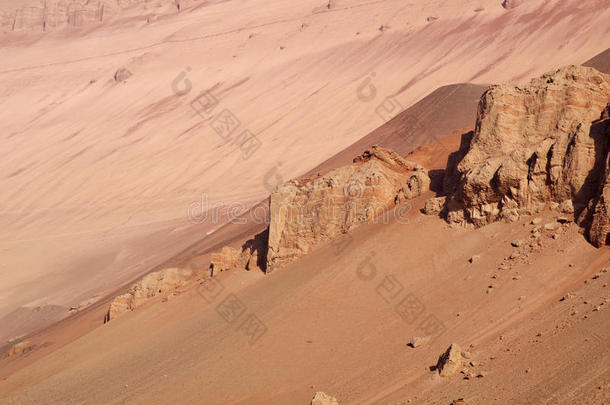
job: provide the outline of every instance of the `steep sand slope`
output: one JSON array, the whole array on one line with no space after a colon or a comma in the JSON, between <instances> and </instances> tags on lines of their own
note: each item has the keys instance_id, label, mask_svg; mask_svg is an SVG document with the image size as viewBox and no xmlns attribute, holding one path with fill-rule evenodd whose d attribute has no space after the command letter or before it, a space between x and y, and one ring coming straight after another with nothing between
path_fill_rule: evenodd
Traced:
<instances>
[{"instance_id":1,"label":"steep sand slope","mask_svg":"<svg viewBox=\"0 0 610 405\"><path fill-rule=\"evenodd\" d=\"M0 382L0 398L9 403L52 403L67 399L81 403L225 403L266 404L307 403L315 391L328 391L345 403L443 403L465 396L473 404L569 401L571 393L578 394L579 404L596 395L608 395L608 310L592 311L608 295L609 272L594 281L590 278L609 262L609 250L598 250L586 243L573 224L566 226L557 241L545 234L541 251L509 262L508 270L496 269L514 250L509 241L529 236L528 220L510 225L497 223L478 230L449 230L442 220L417 213L423 198L397 223L366 225L354 232L346 244L330 244L268 276L255 272L226 272L215 279L225 288L214 298L203 286L167 302L140 309L99 328ZM453 341L470 350L485 378L466 381L460 375L445 380L429 370L440 353ZM440 336L416 350L406 346L412 335L423 334L420 324L431 316L443 323ZM216 308L229 296L238 298L246 310L229 323ZM265 332L253 345L240 326L251 313L264 323ZM415 305L400 315L396 307L407 296ZM558 300L569 291L576 291L579 297L563 302ZM482 259L472 265L467 259L478 253ZM545 214L545 221L554 220L550 214Z\"/></svg>"},{"instance_id":2,"label":"steep sand slope","mask_svg":"<svg viewBox=\"0 0 610 405\"><path fill-rule=\"evenodd\" d=\"M171 15L160 15L147 22L145 16L111 20L99 26L58 30L44 35L13 34L0 37L0 130L3 142L0 176L2 211L0 215L0 317L21 306L76 305L100 292L110 291L166 259L219 226L222 219L194 225L186 214L207 193L210 202L240 202L245 209L266 195L270 170L277 169L283 180L302 174L379 126L376 108L389 96L405 108L438 87L452 83L513 81L568 63L578 63L607 48L610 16L607 1L529 1L514 9L504 10L497 0L443 2L411 1L333 1L329 10L325 1L253 0L248 2L214 1ZM242 124L236 134L247 128L260 139L260 147L247 161L233 139L223 139L209 127L213 116L200 117L189 104L207 88L218 101L213 117L228 108ZM134 74L124 82L115 82L114 73L123 66Z\"/></svg>"},{"instance_id":3,"label":"steep sand slope","mask_svg":"<svg viewBox=\"0 0 610 405\"><path fill-rule=\"evenodd\" d=\"M457 149L459 142L449 148L445 144L447 137L457 130L463 128L471 128L476 116L476 109L480 98L487 86L465 83L445 86L435 90L412 106L406 109L367 135L311 170L310 173L325 172L333 168L350 163L357 154L373 145L377 145L389 148L403 155L407 154L417 147L428 144L443 154ZM446 162L434 161L434 165L424 164L428 168L444 168Z\"/></svg>"},{"instance_id":4,"label":"steep sand slope","mask_svg":"<svg viewBox=\"0 0 610 405\"><path fill-rule=\"evenodd\" d=\"M610 74L610 48L605 51L597 55L584 63L583 62L583 66L592 67L602 72Z\"/></svg>"}]
</instances>

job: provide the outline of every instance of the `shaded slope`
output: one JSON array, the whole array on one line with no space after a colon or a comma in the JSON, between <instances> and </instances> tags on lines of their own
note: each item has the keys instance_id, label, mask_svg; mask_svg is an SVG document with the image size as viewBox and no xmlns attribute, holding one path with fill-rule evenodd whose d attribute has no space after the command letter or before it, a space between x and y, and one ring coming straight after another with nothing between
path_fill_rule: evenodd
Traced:
<instances>
[{"instance_id":1,"label":"shaded slope","mask_svg":"<svg viewBox=\"0 0 610 405\"><path fill-rule=\"evenodd\" d=\"M599 54L582 64L584 66L592 67L604 73L610 74L610 48L605 51Z\"/></svg>"},{"instance_id":2,"label":"shaded slope","mask_svg":"<svg viewBox=\"0 0 610 405\"><path fill-rule=\"evenodd\" d=\"M440 87L410 107L406 109L367 135L310 171L308 174L325 171L350 163L354 157L370 146L377 145L391 149L402 155L406 154L421 145L433 143L444 149L448 146L441 140L459 129L471 127L475 119L478 101L486 86L467 83L462 83ZM379 119L384 116L381 109Z\"/></svg>"}]
</instances>

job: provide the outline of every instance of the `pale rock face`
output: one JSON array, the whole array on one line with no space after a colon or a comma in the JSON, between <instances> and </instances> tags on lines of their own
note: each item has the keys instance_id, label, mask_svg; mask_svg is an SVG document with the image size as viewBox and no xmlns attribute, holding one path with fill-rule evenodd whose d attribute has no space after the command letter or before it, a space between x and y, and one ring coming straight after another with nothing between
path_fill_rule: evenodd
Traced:
<instances>
[{"instance_id":1,"label":"pale rock face","mask_svg":"<svg viewBox=\"0 0 610 405\"><path fill-rule=\"evenodd\" d=\"M0 34L15 31L47 31L67 27L80 27L102 22L112 16L120 14L123 10L138 7L144 11L150 11L158 9L164 13L168 10L179 11L196 4L198 0L68 0L30 0L23 2L22 6L12 11L0 11Z\"/></svg>"},{"instance_id":2,"label":"pale rock face","mask_svg":"<svg viewBox=\"0 0 610 405\"><path fill-rule=\"evenodd\" d=\"M275 190L270 196L270 220L267 259L267 271L310 252L318 244L337 236L383 215L389 216L390 209L397 203L413 198L428 190L430 182L427 172L419 165L408 161L394 152L380 147L374 147L362 155L355 158L353 164L333 170L324 176L309 180L293 180Z\"/></svg>"},{"instance_id":3,"label":"pale rock face","mask_svg":"<svg viewBox=\"0 0 610 405\"><path fill-rule=\"evenodd\" d=\"M30 342L26 340L16 344L11 347L8 354L9 357L25 353L34 349L34 347Z\"/></svg>"},{"instance_id":4,"label":"pale rock face","mask_svg":"<svg viewBox=\"0 0 610 405\"><path fill-rule=\"evenodd\" d=\"M592 242L597 245L605 243L604 231L607 221L603 191L606 179L610 124L606 111L610 102L610 77L592 68L569 66L535 79L526 87L514 87L506 85L493 86L481 97L475 130L470 142L455 159L448 164L447 173L452 177L445 184L445 193L450 196L447 201L448 221L455 224L481 226L499 220L514 221L524 214L532 214L552 204L565 213L572 212L584 228L595 222L596 231L590 234Z\"/></svg>"},{"instance_id":5,"label":"pale rock face","mask_svg":"<svg viewBox=\"0 0 610 405\"><path fill-rule=\"evenodd\" d=\"M222 249L220 253L212 254L211 259L211 266L210 266L213 271L226 271L238 266L238 262L239 263L243 253L239 250L225 245Z\"/></svg>"},{"instance_id":6,"label":"pale rock face","mask_svg":"<svg viewBox=\"0 0 610 405\"><path fill-rule=\"evenodd\" d=\"M337 399L323 392L316 392L311 402L311 405L339 405Z\"/></svg>"},{"instance_id":7,"label":"pale rock face","mask_svg":"<svg viewBox=\"0 0 610 405\"><path fill-rule=\"evenodd\" d=\"M110 305L106 317L106 321L113 319L118 315L125 312L134 310L155 296L171 294L193 277L193 271L188 269L170 268L150 273L146 275L139 281L130 287L127 293L114 298Z\"/></svg>"},{"instance_id":8,"label":"pale rock face","mask_svg":"<svg viewBox=\"0 0 610 405\"><path fill-rule=\"evenodd\" d=\"M395 202L400 203L410 200L426 192L430 189L431 180L426 170L421 169L415 171L410 177L406 185L399 190L398 191Z\"/></svg>"}]
</instances>

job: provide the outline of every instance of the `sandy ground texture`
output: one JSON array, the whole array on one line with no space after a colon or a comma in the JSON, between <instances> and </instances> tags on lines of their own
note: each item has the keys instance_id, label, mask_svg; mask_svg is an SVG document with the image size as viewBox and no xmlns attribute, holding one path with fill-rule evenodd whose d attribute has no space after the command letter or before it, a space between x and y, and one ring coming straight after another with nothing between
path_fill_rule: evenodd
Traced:
<instances>
[{"instance_id":1,"label":"sandy ground texture","mask_svg":"<svg viewBox=\"0 0 610 405\"><path fill-rule=\"evenodd\" d=\"M572 222L542 234L540 247L530 248L532 217L513 224L496 223L478 230L450 230L442 220L418 213L425 195L385 223L367 225L268 276L258 272L233 271L217 274L213 282L194 288L165 303L155 303L139 309L98 328L0 381L0 398L6 404L71 402L78 403L106 403L307 404L316 391L329 392L345 404L447 403L463 397L471 404L506 403L603 403L609 399L609 273L602 270L610 264L610 251L589 246ZM440 354L454 341L470 352L471 367L464 366L465 373L443 378L431 369ZM407 346L412 336L434 333L434 339L417 349ZM36 353L30 353L3 360L3 368ZM557 214L542 213L542 224L554 222ZM44 338L39 345L43 351L58 343ZM511 241L525 239L526 243L514 248ZM76 319L68 319L66 329L78 324ZM253 330L252 318L260 322Z\"/></svg>"},{"instance_id":2,"label":"sandy ground texture","mask_svg":"<svg viewBox=\"0 0 610 405\"><path fill-rule=\"evenodd\" d=\"M141 15L132 12L98 24L54 30L47 33L15 32L0 37L0 134L3 143L0 164L0 318L12 319L24 308L41 322L56 320L56 307L66 308L95 300L167 259L216 228L227 218L201 221L201 205L224 204L225 213L242 210L266 197L271 173L284 180L304 173L358 140L398 112L442 86L455 83L484 83L522 80L563 64L580 63L607 48L610 28L608 1L587 0L554 2L530 0L513 9L502 8L500 0L420 1L346 1L233 0L200 2L192 8ZM0 323L0 339L4 341L33 328L31 321L19 328ZM239 139L250 139L258 149L238 147Z\"/></svg>"}]
</instances>

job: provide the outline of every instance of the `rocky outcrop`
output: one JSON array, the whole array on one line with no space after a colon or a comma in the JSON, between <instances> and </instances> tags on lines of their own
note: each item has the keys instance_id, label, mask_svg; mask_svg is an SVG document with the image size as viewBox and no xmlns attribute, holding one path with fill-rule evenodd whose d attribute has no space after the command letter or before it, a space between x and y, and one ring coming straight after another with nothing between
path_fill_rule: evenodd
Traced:
<instances>
[{"instance_id":1,"label":"rocky outcrop","mask_svg":"<svg viewBox=\"0 0 610 405\"><path fill-rule=\"evenodd\" d=\"M515 221L522 215L529 215L551 206L573 214L578 223L585 228L590 239L597 246L607 243L608 235L608 151L610 135L610 77L591 68L571 66L541 76L524 87L500 85L490 87L481 98L475 130L471 139L467 136L460 150L450 158L446 172L445 193L449 196L445 207L447 220L454 224L481 226L497 220Z\"/></svg>"},{"instance_id":2,"label":"rocky outcrop","mask_svg":"<svg viewBox=\"0 0 610 405\"><path fill-rule=\"evenodd\" d=\"M238 268L248 270L259 270L264 271L266 268L266 257L268 238L268 231L266 230L246 241L239 249L227 246L223 247L220 253L215 253L211 255L210 267L211 273L226 271L234 268Z\"/></svg>"},{"instance_id":3,"label":"rocky outcrop","mask_svg":"<svg viewBox=\"0 0 610 405\"><path fill-rule=\"evenodd\" d=\"M31 342L26 340L18 343L12 346L8 353L9 358L10 357L21 354L26 353L34 349L35 347Z\"/></svg>"},{"instance_id":4,"label":"rocky outcrop","mask_svg":"<svg viewBox=\"0 0 610 405\"><path fill-rule=\"evenodd\" d=\"M86 1L86 2L75 0L39 0L26 3L23 7L15 9L11 12L5 12L0 15L3 32L31 30L38 30L45 31L57 28L69 26L82 26L92 22L103 22L105 10L116 8L116 4L107 4L111 1Z\"/></svg>"},{"instance_id":5,"label":"rocky outcrop","mask_svg":"<svg viewBox=\"0 0 610 405\"><path fill-rule=\"evenodd\" d=\"M139 281L130 287L127 293L118 296L113 299L106 314L105 322L112 320L118 315L128 311L132 311L153 298L157 296L168 296L176 292L178 288L186 284L194 275L193 271L188 269L170 268L149 273Z\"/></svg>"},{"instance_id":6,"label":"rocky outcrop","mask_svg":"<svg viewBox=\"0 0 610 405\"><path fill-rule=\"evenodd\" d=\"M323 177L301 180L292 180L271 193L270 202L270 218L267 259L267 271L307 253L318 244L347 232L359 225L388 214L388 210L395 204L415 197L428 190L430 181L426 171L419 165L409 161L392 151L378 147L374 147L354 159L352 164L333 170Z\"/></svg>"},{"instance_id":7,"label":"rocky outcrop","mask_svg":"<svg viewBox=\"0 0 610 405\"><path fill-rule=\"evenodd\" d=\"M316 392L312 400L311 401L311 405L338 405L338 403L337 399L323 392Z\"/></svg>"},{"instance_id":8,"label":"rocky outcrop","mask_svg":"<svg viewBox=\"0 0 610 405\"><path fill-rule=\"evenodd\" d=\"M210 268L213 272L217 271L219 272L226 271L238 266L242 260L242 255L243 251L227 246L222 248L221 253L216 253L212 254L211 259Z\"/></svg>"},{"instance_id":9,"label":"rocky outcrop","mask_svg":"<svg viewBox=\"0 0 610 405\"><path fill-rule=\"evenodd\" d=\"M96 23L100 23L112 16L119 15L124 10L137 8L136 13L150 13L153 9L161 12L174 11L180 11L191 5L196 4L197 0L57 0L30 0L9 9L0 10L0 33L4 33L16 31L47 31L60 28L85 26Z\"/></svg>"}]
</instances>

